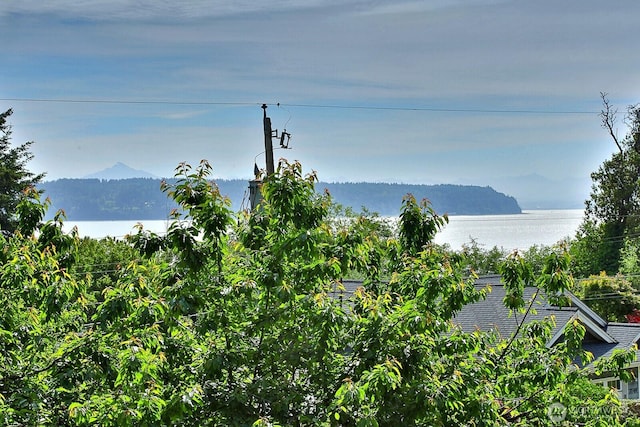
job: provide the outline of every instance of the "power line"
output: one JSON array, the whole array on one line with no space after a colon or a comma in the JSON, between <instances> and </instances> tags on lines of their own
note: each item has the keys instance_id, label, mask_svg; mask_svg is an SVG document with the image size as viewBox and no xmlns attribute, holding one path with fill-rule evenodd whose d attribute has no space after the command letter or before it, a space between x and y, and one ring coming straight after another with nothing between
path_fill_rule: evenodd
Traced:
<instances>
[{"instance_id":1,"label":"power line","mask_svg":"<svg viewBox=\"0 0 640 427\"><path fill-rule=\"evenodd\" d=\"M153 105L219 105L238 106L261 105L261 103L237 102L200 101L187 101L149 100L128 100L106 99L83 99L61 98L0 98L0 101L15 102L49 103L79 103L102 104L114 104Z\"/></svg>"},{"instance_id":2,"label":"power line","mask_svg":"<svg viewBox=\"0 0 640 427\"><path fill-rule=\"evenodd\" d=\"M500 114L589 114L589 115L601 113L594 111L564 110L543 110L521 109L492 109L470 108L451 108L429 107L404 107L382 106L337 105L305 104L283 104L278 105L290 107L309 108L340 109L382 110L401 111L445 112L462 113L477 113Z\"/></svg>"},{"instance_id":3,"label":"power line","mask_svg":"<svg viewBox=\"0 0 640 427\"><path fill-rule=\"evenodd\" d=\"M390 111L440 112L459 113L492 114L542 114L565 115L587 115L600 114L600 111L577 110L519 109L500 109L466 108L422 107L394 106L366 105L313 104L277 103L271 103L266 105L295 108L357 110ZM199 101L147 100L92 99L56 98L0 98L0 101L13 102L52 103L105 104L136 105L198 105L221 106L252 106L260 105L264 103L252 102Z\"/></svg>"}]
</instances>

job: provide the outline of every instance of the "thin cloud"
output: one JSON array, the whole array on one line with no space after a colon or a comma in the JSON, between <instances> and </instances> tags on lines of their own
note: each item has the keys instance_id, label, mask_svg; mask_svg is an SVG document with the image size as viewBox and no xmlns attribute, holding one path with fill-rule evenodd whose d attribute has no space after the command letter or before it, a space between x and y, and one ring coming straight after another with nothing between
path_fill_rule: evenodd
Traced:
<instances>
[{"instance_id":1,"label":"thin cloud","mask_svg":"<svg viewBox=\"0 0 640 427\"><path fill-rule=\"evenodd\" d=\"M412 13L420 13L442 9L464 7L468 7L478 5L490 5L508 2L514 0L423 0L411 0L409 1L391 1L378 3L359 12L363 14L382 15L388 15Z\"/></svg>"},{"instance_id":2,"label":"thin cloud","mask_svg":"<svg viewBox=\"0 0 640 427\"><path fill-rule=\"evenodd\" d=\"M330 7L338 5L347 6L351 3L359 4L363 1L313 0L309 0L302 3L295 0L272 0L268 2L263 2L252 0L217 1L203 0L185 0L181 1L169 0L59 0L44 3L40 0L22 0L18 1L3 2L0 6L0 16L12 14L52 14L68 17L72 16L99 21L105 21L121 19L144 20L160 18L164 20L176 20L225 16L263 12L272 12L288 10L300 10Z\"/></svg>"}]
</instances>

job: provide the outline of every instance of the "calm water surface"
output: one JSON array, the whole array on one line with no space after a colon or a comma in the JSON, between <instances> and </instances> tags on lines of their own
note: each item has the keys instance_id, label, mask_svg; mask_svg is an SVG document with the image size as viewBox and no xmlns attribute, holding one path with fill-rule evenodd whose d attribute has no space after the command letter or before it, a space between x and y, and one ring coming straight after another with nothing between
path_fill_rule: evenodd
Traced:
<instances>
[{"instance_id":1,"label":"calm water surface","mask_svg":"<svg viewBox=\"0 0 640 427\"><path fill-rule=\"evenodd\" d=\"M516 215L452 216L443 231L438 234L435 239L437 243L448 243L453 249L458 249L474 240L485 249L489 249L495 246L510 250L516 249L525 250L534 245L552 245L567 237L574 237L576 231L582 221L583 212L580 208L576 210L528 210Z\"/></svg>"},{"instance_id":2,"label":"calm water surface","mask_svg":"<svg viewBox=\"0 0 640 427\"><path fill-rule=\"evenodd\" d=\"M495 246L508 250L519 249L524 250L534 245L551 245L567 237L573 237L582 219L583 210L526 210L521 214L513 215L450 216L448 225L436 236L436 243L447 243L454 249L458 249L474 240L483 248L489 249ZM140 222L145 229L160 234L165 233L170 223L165 220L139 221L65 221L65 230L69 231L73 226L77 227L80 235L96 238L109 236L120 238L127 234L136 232L135 225Z\"/></svg>"}]
</instances>

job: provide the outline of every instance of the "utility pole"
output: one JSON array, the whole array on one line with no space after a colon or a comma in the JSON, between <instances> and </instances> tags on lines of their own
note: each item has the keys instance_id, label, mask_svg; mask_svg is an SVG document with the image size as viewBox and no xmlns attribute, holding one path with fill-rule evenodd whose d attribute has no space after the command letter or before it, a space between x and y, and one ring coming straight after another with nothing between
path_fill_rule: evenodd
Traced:
<instances>
[{"instance_id":1,"label":"utility pole","mask_svg":"<svg viewBox=\"0 0 640 427\"><path fill-rule=\"evenodd\" d=\"M264 134L267 176L268 176L274 173L274 165L273 146L272 142L273 134L271 124L271 119L267 116L266 112L268 107L264 103L261 108L262 108L264 112L263 116Z\"/></svg>"},{"instance_id":2,"label":"utility pole","mask_svg":"<svg viewBox=\"0 0 640 427\"><path fill-rule=\"evenodd\" d=\"M275 171L274 162L273 145L272 138L279 138L280 142L280 148L289 148L288 146L291 135L285 129L282 131L280 136L278 136L278 130L272 131L271 120L266 113L268 106L264 103L261 107L263 110L263 124L265 151L266 163L266 176L272 175ZM262 199L260 188L263 180L259 179L260 171L256 163L254 166L255 179L249 182L250 196L250 201L251 209L254 210L258 205Z\"/></svg>"}]
</instances>

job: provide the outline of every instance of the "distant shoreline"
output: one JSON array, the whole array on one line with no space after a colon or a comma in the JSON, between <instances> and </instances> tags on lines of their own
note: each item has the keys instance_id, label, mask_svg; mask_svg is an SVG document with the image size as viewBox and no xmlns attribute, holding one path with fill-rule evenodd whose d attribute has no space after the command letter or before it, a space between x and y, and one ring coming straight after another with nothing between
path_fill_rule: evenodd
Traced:
<instances>
[{"instance_id":1,"label":"distant shoreline","mask_svg":"<svg viewBox=\"0 0 640 427\"><path fill-rule=\"evenodd\" d=\"M395 216L400 214L403 198L408 194L412 194L417 200L428 199L437 214L464 215L515 214L523 212L515 198L496 191L489 186L455 185L450 184L430 185L373 183L325 183L321 182L316 184L316 190L319 194L327 190L335 203L356 213L364 210L384 216ZM51 201L50 216L60 209L64 210L68 219L92 221L137 220L141 218L152 220L162 220L167 218L172 210L179 207L160 190L162 179L146 178L137 178L104 180L92 178L88 179L66 179L44 182L38 186ZM215 182L222 194L230 198L233 211L239 211L248 207L248 180L216 180Z\"/></svg>"}]
</instances>

